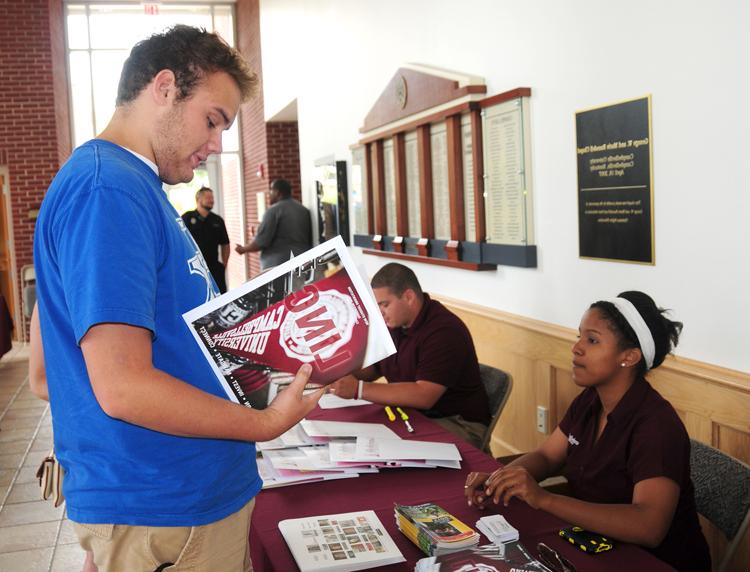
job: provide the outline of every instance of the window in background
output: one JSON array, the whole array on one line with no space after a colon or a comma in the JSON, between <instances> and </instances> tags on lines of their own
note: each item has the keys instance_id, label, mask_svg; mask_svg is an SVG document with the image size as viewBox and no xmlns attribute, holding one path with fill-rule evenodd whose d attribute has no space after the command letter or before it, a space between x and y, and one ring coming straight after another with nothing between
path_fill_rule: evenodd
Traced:
<instances>
[{"instance_id":1,"label":"window in background","mask_svg":"<svg viewBox=\"0 0 750 572\"><path fill-rule=\"evenodd\" d=\"M103 130L114 112L117 88L122 66L134 44L154 33L176 24L183 24L201 27L219 33L231 46L235 44L233 4L199 3L182 4L163 2L150 4L137 2L77 2L66 4L67 55L69 68L73 146L79 146ZM224 214L223 192L225 180L237 192L240 187L238 163L240 148L237 120L231 129L223 134L223 152L221 156L212 156L196 169L194 179L189 183L177 185L163 185L170 201L179 213L195 208L194 193L202 186L209 186L215 191L216 203L214 210L220 215Z\"/></svg>"}]
</instances>

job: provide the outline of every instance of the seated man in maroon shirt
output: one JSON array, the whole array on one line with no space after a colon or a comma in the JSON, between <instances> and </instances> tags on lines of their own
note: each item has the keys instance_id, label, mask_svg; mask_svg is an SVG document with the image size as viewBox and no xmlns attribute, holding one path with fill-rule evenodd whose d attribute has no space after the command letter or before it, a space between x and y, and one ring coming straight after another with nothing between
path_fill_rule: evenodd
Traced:
<instances>
[{"instance_id":1,"label":"seated man in maroon shirt","mask_svg":"<svg viewBox=\"0 0 750 572\"><path fill-rule=\"evenodd\" d=\"M402 264L390 263L382 267L370 281L381 312L393 338L397 353L365 369L344 377L332 384L330 391L343 398L362 398L377 404L414 407L421 410L451 432L478 446L490 420L487 396L481 381L476 353L470 333L461 319L423 292L413 271ZM385 376L389 383L366 383Z\"/></svg>"},{"instance_id":2,"label":"seated man in maroon shirt","mask_svg":"<svg viewBox=\"0 0 750 572\"><path fill-rule=\"evenodd\" d=\"M641 292L629 291L611 300L594 302L585 313L579 327L579 339L572 348L572 374L575 384L584 389L572 403L559 425L540 447L492 473L470 473L464 487L469 505L507 504L511 497L518 497L534 508L540 508L572 524L614 539L641 545L681 572L707 572L711 570L710 554L699 524L690 474L690 441L686 430L676 411L645 379L646 372L659 366L678 340L683 324L668 319L649 296ZM564 465L572 496L561 496L541 488L537 482L557 473Z\"/></svg>"}]
</instances>

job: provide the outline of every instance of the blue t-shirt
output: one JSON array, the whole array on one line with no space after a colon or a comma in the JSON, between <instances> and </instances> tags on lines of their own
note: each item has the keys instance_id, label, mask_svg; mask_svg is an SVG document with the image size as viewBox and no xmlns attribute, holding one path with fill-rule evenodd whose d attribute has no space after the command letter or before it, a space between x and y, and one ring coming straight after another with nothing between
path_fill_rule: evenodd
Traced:
<instances>
[{"instance_id":1,"label":"blue t-shirt","mask_svg":"<svg viewBox=\"0 0 750 572\"><path fill-rule=\"evenodd\" d=\"M78 148L54 179L43 202L36 228L34 250L42 334L57 456L66 471L63 486L69 517L75 522L167 526L195 526L215 522L237 511L261 489L253 444L229 440L186 438L164 434L109 417L103 412L93 393L79 343L90 327L102 323L125 323L152 331L153 366L210 394L227 397L180 315L218 294L204 260L182 220L167 199L157 175L144 162L125 149L103 140L93 140ZM112 383L117 383L117 371L112 371Z\"/></svg>"}]
</instances>

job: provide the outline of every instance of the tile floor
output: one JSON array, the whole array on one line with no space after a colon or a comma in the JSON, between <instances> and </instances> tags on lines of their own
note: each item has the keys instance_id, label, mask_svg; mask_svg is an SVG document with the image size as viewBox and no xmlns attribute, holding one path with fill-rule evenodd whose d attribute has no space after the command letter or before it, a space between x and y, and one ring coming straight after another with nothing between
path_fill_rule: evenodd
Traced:
<instances>
[{"instance_id":1,"label":"tile floor","mask_svg":"<svg viewBox=\"0 0 750 572\"><path fill-rule=\"evenodd\" d=\"M85 554L79 546L70 522L65 518L64 505L55 509L50 501L42 501L35 475L37 467L51 447L52 439L49 405L32 394L28 387L28 348L20 344L0 359L0 572L76 572L81 570Z\"/></svg>"}]
</instances>

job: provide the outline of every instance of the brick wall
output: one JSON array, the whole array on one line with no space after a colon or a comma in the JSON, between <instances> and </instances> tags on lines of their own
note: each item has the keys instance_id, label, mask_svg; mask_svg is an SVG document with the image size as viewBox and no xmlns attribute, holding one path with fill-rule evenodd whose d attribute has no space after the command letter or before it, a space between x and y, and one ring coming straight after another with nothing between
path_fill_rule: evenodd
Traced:
<instances>
[{"instance_id":1,"label":"brick wall","mask_svg":"<svg viewBox=\"0 0 750 572\"><path fill-rule=\"evenodd\" d=\"M267 163L266 132L266 124L264 118L264 104L262 88L262 73L260 27L260 13L259 0L238 0L235 7L236 14L237 46L247 61L251 69L256 72L261 80L261 86L256 95L242 107L240 134L242 141L242 148L244 191L244 202L246 218L246 227L257 224L258 212L256 198L256 193L268 189L268 177L260 178L256 175L259 165ZM250 277L257 275L260 271L259 257L256 253L246 257ZM241 229L244 244L250 241L249 228Z\"/></svg>"},{"instance_id":2,"label":"brick wall","mask_svg":"<svg viewBox=\"0 0 750 572\"><path fill-rule=\"evenodd\" d=\"M291 183L294 198L301 201L301 183L299 147L298 122L274 122L266 124L268 167L268 177L271 181L278 178L283 178Z\"/></svg>"},{"instance_id":3,"label":"brick wall","mask_svg":"<svg viewBox=\"0 0 750 572\"><path fill-rule=\"evenodd\" d=\"M14 243L13 255L16 269L32 262L34 219L29 218L29 211L38 208L52 178L71 150L69 108L64 45L64 20L62 0L0 0L0 92L0 163L8 168ZM299 152L296 122L265 125L262 88L255 97L243 106L240 129L243 144L242 169L244 188L231 183L233 174L224 172L229 194L225 197L227 216L228 229L232 242L248 242L249 227L258 224L256 193L266 191L272 178L284 177L292 182L294 197L300 198ZM259 0L238 0L236 7L236 23L238 46L254 71L262 78L260 39ZM242 281L247 270L251 277L260 271L257 254L242 258L234 254L230 259L229 278L235 285ZM264 164L264 177L257 177L258 166ZM245 210L244 229L239 215L243 206ZM15 278L20 299L20 282L17 271Z\"/></svg>"},{"instance_id":4,"label":"brick wall","mask_svg":"<svg viewBox=\"0 0 750 572\"><path fill-rule=\"evenodd\" d=\"M236 6L237 42L238 48L248 62L252 70L256 72L261 79L261 90L252 100L243 106L240 127L243 149L244 200L247 228L235 230L243 243L250 242L249 227L258 225L257 193L267 191L271 181L276 178L285 178L292 184L293 196L299 200L301 196L299 145L297 122L266 123L264 116L264 103L262 91L262 69L260 37L259 0L238 0ZM259 256L255 253L247 256L249 278L260 272ZM263 165L263 177L258 177L259 165ZM238 271L233 270L234 261L230 265L230 276ZM228 226L230 238L232 234Z\"/></svg>"},{"instance_id":5,"label":"brick wall","mask_svg":"<svg viewBox=\"0 0 750 572\"><path fill-rule=\"evenodd\" d=\"M226 272L227 287L234 288L245 282L246 276L246 257L238 255L234 251L235 244L244 242L244 226L242 220L243 198L240 183L240 172L239 159L234 154L222 157L221 170L222 174L223 214L230 242L230 252Z\"/></svg>"},{"instance_id":6,"label":"brick wall","mask_svg":"<svg viewBox=\"0 0 750 572\"><path fill-rule=\"evenodd\" d=\"M22 266L32 263L33 236L35 220L29 217L29 211L38 208L49 184L60 165L60 160L68 155L70 150L67 103L67 88L60 90L60 77L65 85L62 7L61 0L0 0L0 120L0 158L8 169L14 245L12 253L16 270L14 280L20 301L20 284L19 273ZM16 328L16 336L20 336L20 328Z\"/></svg>"}]
</instances>

